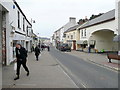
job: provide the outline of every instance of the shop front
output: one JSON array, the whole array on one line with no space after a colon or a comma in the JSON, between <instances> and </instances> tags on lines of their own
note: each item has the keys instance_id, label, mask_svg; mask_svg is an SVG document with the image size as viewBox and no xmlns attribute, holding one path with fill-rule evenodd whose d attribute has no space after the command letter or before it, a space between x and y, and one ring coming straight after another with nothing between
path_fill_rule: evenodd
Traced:
<instances>
[{"instance_id":1,"label":"shop front","mask_svg":"<svg viewBox=\"0 0 120 90\"><path fill-rule=\"evenodd\" d=\"M2 19L1 24L1 32L2 30L1 35L1 40L2 46L1 44L2 48L2 64L5 65L6 65L6 16L7 10L6 9L2 7L1 16L1 21Z\"/></svg>"}]
</instances>

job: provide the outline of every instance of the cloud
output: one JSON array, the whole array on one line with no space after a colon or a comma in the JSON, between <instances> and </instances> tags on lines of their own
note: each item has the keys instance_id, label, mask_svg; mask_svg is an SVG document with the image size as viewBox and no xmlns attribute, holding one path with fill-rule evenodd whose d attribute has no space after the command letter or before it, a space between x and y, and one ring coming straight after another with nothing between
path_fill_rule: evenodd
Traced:
<instances>
[{"instance_id":1,"label":"cloud","mask_svg":"<svg viewBox=\"0 0 120 90\"><path fill-rule=\"evenodd\" d=\"M30 21L31 17L32 18L36 20L36 22L33 26L35 32L37 33L39 32L41 36L51 36L52 33L56 30L60 28L60 27L68 22L69 17L76 17L78 21L81 18L85 18L85 16L91 17L90 16L93 14L104 13L115 8L115 0L83 0L16 0Z\"/></svg>"}]
</instances>

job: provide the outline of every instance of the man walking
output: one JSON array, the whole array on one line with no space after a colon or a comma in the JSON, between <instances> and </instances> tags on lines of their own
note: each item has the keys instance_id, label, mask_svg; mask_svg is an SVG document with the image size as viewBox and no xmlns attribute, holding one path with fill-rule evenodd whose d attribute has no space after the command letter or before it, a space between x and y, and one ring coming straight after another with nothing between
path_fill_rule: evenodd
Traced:
<instances>
[{"instance_id":1,"label":"man walking","mask_svg":"<svg viewBox=\"0 0 120 90\"><path fill-rule=\"evenodd\" d=\"M35 53L36 59L38 62L39 53L40 55L40 50L39 46L36 46L35 49Z\"/></svg>"},{"instance_id":2,"label":"man walking","mask_svg":"<svg viewBox=\"0 0 120 90\"><path fill-rule=\"evenodd\" d=\"M48 45L47 49L48 47L48 51L50 51L50 46Z\"/></svg>"},{"instance_id":3,"label":"man walking","mask_svg":"<svg viewBox=\"0 0 120 90\"><path fill-rule=\"evenodd\" d=\"M21 64L27 73L27 76L29 76L29 71L27 66L26 65L27 59L26 61L27 55L27 50L19 44L16 44L16 51L17 65L17 74L16 72L17 77L13 80L15 80L19 79L20 71L20 70Z\"/></svg>"}]
</instances>

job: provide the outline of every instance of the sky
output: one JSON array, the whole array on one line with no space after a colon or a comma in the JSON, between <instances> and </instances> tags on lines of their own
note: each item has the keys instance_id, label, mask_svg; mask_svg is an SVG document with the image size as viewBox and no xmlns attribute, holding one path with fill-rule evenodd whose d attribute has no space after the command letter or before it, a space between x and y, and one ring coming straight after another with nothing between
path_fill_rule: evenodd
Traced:
<instances>
[{"instance_id":1,"label":"sky","mask_svg":"<svg viewBox=\"0 0 120 90\"><path fill-rule=\"evenodd\" d=\"M76 17L76 21L78 22L78 20L82 18L84 19L86 15L89 18L92 14L96 14L103 13L107 12L113 9L115 9L115 0L16 0L21 8L30 22L31 19L35 20L35 23L31 24L33 25L33 29L35 33L42 37L50 37L54 34L52 33L57 30L64 25L69 21L69 17Z\"/></svg>"}]
</instances>

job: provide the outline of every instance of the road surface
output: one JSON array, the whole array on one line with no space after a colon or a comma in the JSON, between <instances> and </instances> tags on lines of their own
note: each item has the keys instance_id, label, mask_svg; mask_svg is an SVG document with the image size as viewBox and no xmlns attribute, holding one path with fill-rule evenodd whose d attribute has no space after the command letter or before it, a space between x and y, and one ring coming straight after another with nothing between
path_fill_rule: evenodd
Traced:
<instances>
[{"instance_id":1,"label":"road surface","mask_svg":"<svg viewBox=\"0 0 120 90\"><path fill-rule=\"evenodd\" d=\"M116 72L112 70L96 65L88 61L85 61L74 56L72 56L64 52L59 51L57 50L53 47L51 47L51 49L50 53L59 63L65 71L71 78L76 84L78 87L83 88L118 88L118 72Z\"/></svg>"}]
</instances>

